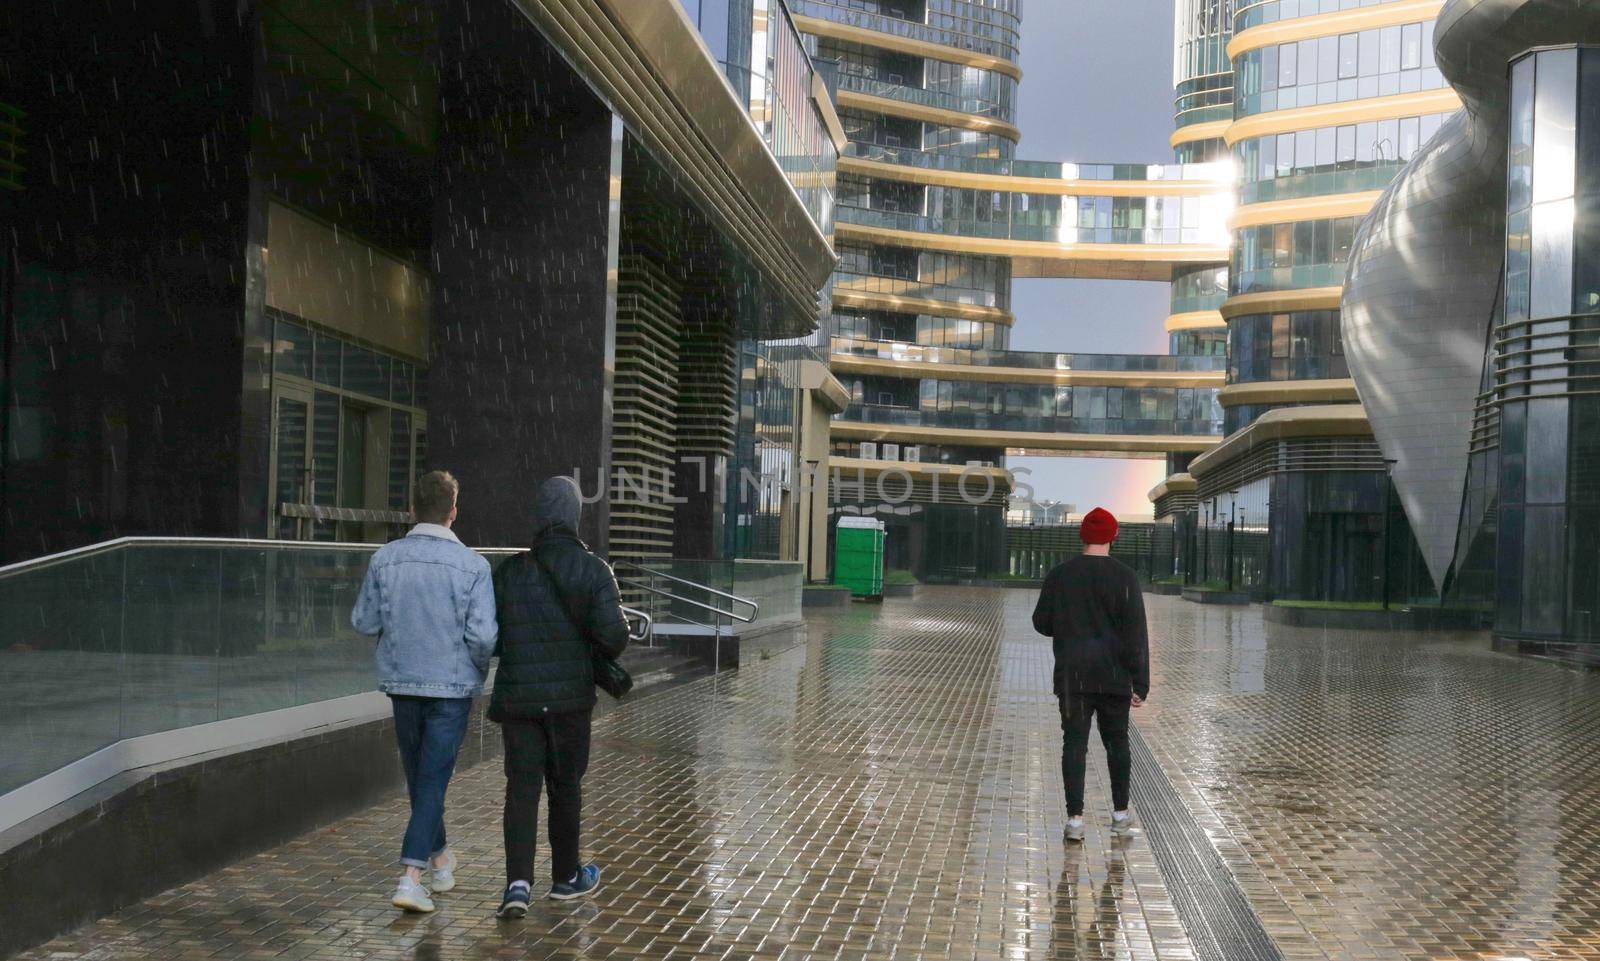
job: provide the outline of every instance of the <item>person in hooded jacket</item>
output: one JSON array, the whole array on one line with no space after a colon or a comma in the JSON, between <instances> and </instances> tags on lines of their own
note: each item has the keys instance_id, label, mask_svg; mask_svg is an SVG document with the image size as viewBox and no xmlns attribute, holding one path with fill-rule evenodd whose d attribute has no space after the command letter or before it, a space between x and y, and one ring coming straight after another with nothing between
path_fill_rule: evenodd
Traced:
<instances>
[{"instance_id":1,"label":"person in hooded jacket","mask_svg":"<svg viewBox=\"0 0 1600 961\"><path fill-rule=\"evenodd\" d=\"M507 781L503 822L508 884L498 916L515 919L527 914L533 872L541 788L548 791L548 831L552 848L552 899L566 900L590 895L600 887L600 866L580 863L581 782L589 761L591 716L596 700L593 660L596 649L613 658L622 652L630 635L612 568L578 538L581 496L573 478L558 475L541 484L533 506L536 534L528 550L505 561L494 574L497 619L500 629L496 651L499 661L487 716L502 726Z\"/></svg>"},{"instance_id":2,"label":"person in hooded jacket","mask_svg":"<svg viewBox=\"0 0 1600 961\"><path fill-rule=\"evenodd\" d=\"M1063 737L1063 772L1068 820L1064 839L1080 843L1084 838L1084 791L1090 722L1097 721L1106 756L1113 797L1112 834L1125 836L1134 826L1129 806L1131 759L1129 732L1131 707L1140 707L1149 696L1149 648L1141 585L1135 572L1110 555L1110 546L1118 534L1118 521L1109 511L1097 507L1084 517L1079 529L1085 552L1053 568L1045 577L1032 619L1036 631L1052 638L1054 658L1053 687L1059 700Z\"/></svg>"}]
</instances>

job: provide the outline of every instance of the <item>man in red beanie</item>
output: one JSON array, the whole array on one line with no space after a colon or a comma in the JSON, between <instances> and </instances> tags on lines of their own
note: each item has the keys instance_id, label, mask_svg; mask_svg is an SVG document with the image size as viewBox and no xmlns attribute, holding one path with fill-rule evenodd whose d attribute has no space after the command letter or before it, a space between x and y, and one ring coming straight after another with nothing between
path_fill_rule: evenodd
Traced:
<instances>
[{"instance_id":1,"label":"man in red beanie","mask_svg":"<svg viewBox=\"0 0 1600 961\"><path fill-rule=\"evenodd\" d=\"M1054 690L1059 700L1063 733L1063 772L1068 813L1067 841L1084 840L1084 788L1090 722L1097 718L1112 785L1113 835L1126 835L1134 824L1129 809L1130 752L1129 743L1130 708L1142 705L1149 689L1148 643L1141 584L1133 570L1110 556L1110 545L1118 534L1118 522L1110 512L1097 507L1083 518L1080 529L1084 553L1052 569L1046 577L1032 618L1036 631L1054 640Z\"/></svg>"}]
</instances>

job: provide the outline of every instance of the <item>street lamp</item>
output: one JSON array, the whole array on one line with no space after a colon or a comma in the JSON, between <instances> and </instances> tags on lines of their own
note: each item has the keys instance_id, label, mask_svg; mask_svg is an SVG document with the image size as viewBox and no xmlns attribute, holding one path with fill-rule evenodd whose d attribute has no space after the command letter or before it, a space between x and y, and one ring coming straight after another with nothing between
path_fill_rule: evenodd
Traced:
<instances>
[{"instance_id":1,"label":"street lamp","mask_svg":"<svg viewBox=\"0 0 1600 961\"><path fill-rule=\"evenodd\" d=\"M1382 511L1380 535L1380 575L1381 606L1386 612L1390 607L1389 566L1390 490L1392 486L1392 469L1397 461L1385 457L1382 494Z\"/></svg>"},{"instance_id":2,"label":"street lamp","mask_svg":"<svg viewBox=\"0 0 1600 961\"><path fill-rule=\"evenodd\" d=\"M1234 589L1235 575L1234 565L1235 551L1234 539L1235 531L1235 518L1237 490L1230 490L1230 519L1228 523L1228 537L1226 551L1227 575L1227 588L1230 592Z\"/></svg>"}]
</instances>

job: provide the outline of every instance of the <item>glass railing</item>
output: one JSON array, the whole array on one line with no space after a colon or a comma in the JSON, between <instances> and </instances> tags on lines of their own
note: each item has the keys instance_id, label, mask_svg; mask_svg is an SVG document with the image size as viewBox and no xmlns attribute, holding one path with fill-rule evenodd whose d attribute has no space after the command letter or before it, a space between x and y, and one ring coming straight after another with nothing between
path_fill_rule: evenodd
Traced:
<instances>
[{"instance_id":1,"label":"glass railing","mask_svg":"<svg viewBox=\"0 0 1600 961\"><path fill-rule=\"evenodd\" d=\"M789 8L795 15L813 17L876 32L979 53L1013 62L1018 59L1018 22L1016 16L1004 11L969 4L977 16L949 18L962 29L947 29L867 11L824 0L789 0Z\"/></svg>"},{"instance_id":2,"label":"glass railing","mask_svg":"<svg viewBox=\"0 0 1600 961\"><path fill-rule=\"evenodd\" d=\"M846 421L908 427L934 427L1028 432L1046 434L1213 436L1222 434L1221 416L1193 419L1163 418L1085 418L1025 413L996 413L984 410L924 410L919 408L864 404L853 404L835 419ZM1207 400L1196 405L1209 409L1213 405ZM1198 393L1210 389L1196 389Z\"/></svg>"},{"instance_id":3,"label":"glass railing","mask_svg":"<svg viewBox=\"0 0 1600 961\"><path fill-rule=\"evenodd\" d=\"M1178 129L1197 124L1232 120L1234 111L1232 100L1232 90L1227 91L1228 103L1206 104L1183 109L1175 114L1174 126Z\"/></svg>"},{"instance_id":4,"label":"glass railing","mask_svg":"<svg viewBox=\"0 0 1600 961\"><path fill-rule=\"evenodd\" d=\"M120 740L374 690L372 639L355 633L348 621L374 545L141 539L118 541L0 570L0 673L14 708L0 724L0 794Z\"/></svg>"},{"instance_id":5,"label":"glass railing","mask_svg":"<svg viewBox=\"0 0 1600 961\"><path fill-rule=\"evenodd\" d=\"M850 74L840 74L839 88L872 96L975 115L996 118L1008 122L1013 121L1013 111L1011 107L980 99L963 97L943 92L882 81Z\"/></svg>"},{"instance_id":6,"label":"glass railing","mask_svg":"<svg viewBox=\"0 0 1600 961\"><path fill-rule=\"evenodd\" d=\"M1233 295L1267 291L1277 291L1316 287L1339 286L1343 284L1346 268L1344 260L1336 263L1318 264L1292 267L1264 268L1247 271L1234 271L1231 282Z\"/></svg>"},{"instance_id":7,"label":"glass railing","mask_svg":"<svg viewBox=\"0 0 1600 961\"><path fill-rule=\"evenodd\" d=\"M1034 225L1005 220L991 221L973 221L862 207L841 205L837 210L839 223L921 233L931 233L979 238L1066 244L1081 243L1154 245L1199 244L1226 244L1226 236L1220 232L1220 225L1205 227L1081 227L1073 225Z\"/></svg>"},{"instance_id":8,"label":"glass railing","mask_svg":"<svg viewBox=\"0 0 1600 961\"><path fill-rule=\"evenodd\" d=\"M1184 296L1172 296L1170 309L1173 314L1203 311L1218 310L1227 297L1226 290L1198 294L1192 294Z\"/></svg>"},{"instance_id":9,"label":"glass railing","mask_svg":"<svg viewBox=\"0 0 1600 961\"><path fill-rule=\"evenodd\" d=\"M1180 356L1149 354L1087 354L937 347L894 341L835 338L832 345L833 353L932 364L950 364L1069 371L1132 372L1221 372L1226 370L1226 358L1207 356Z\"/></svg>"},{"instance_id":10,"label":"glass railing","mask_svg":"<svg viewBox=\"0 0 1600 961\"><path fill-rule=\"evenodd\" d=\"M921 168L983 174L1066 180L1135 181L1194 181L1226 185L1232 183L1233 173L1232 163L1225 161L1189 164L1141 164L1089 163L965 157L903 147L895 147L853 141L846 148L844 156Z\"/></svg>"},{"instance_id":11,"label":"glass railing","mask_svg":"<svg viewBox=\"0 0 1600 961\"><path fill-rule=\"evenodd\" d=\"M350 614L376 545L252 540L128 538L0 568L0 677L11 708L0 722L0 795L122 740L375 691L374 640L351 629ZM759 600L763 617L799 610L800 564L734 561L684 567ZM516 549L480 550L493 566L516 553Z\"/></svg>"},{"instance_id":12,"label":"glass railing","mask_svg":"<svg viewBox=\"0 0 1600 961\"><path fill-rule=\"evenodd\" d=\"M1361 169L1307 172L1272 179L1244 182L1239 187L1239 202L1243 204L1382 189L1386 187L1405 164L1399 161Z\"/></svg>"}]
</instances>

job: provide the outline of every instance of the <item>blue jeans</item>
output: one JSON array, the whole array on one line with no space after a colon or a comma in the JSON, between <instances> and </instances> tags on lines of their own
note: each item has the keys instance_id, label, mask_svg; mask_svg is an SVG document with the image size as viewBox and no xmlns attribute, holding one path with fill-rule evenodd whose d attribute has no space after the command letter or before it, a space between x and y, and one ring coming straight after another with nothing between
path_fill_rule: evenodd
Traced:
<instances>
[{"instance_id":1,"label":"blue jeans","mask_svg":"<svg viewBox=\"0 0 1600 961\"><path fill-rule=\"evenodd\" d=\"M411 813L402 846L400 861L403 865L426 868L430 859L443 853L447 843L444 822L445 795L467 727L472 698L437 698L392 696L397 743L408 786Z\"/></svg>"}]
</instances>

